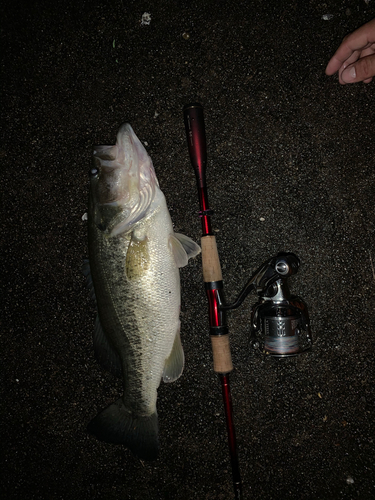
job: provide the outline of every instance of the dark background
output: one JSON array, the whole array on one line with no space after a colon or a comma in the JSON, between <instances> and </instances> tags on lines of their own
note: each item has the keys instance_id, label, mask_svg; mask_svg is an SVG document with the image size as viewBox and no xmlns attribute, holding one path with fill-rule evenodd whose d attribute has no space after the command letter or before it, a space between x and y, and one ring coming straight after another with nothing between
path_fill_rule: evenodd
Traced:
<instances>
[{"instance_id":1,"label":"dark background","mask_svg":"<svg viewBox=\"0 0 375 500\"><path fill-rule=\"evenodd\" d=\"M120 124L129 121L151 156L176 229L199 241L200 228L195 180L188 156L182 114L184 103L201 101L205 111L209 158L207 180L227 298L232 301L255 269L279 251L294 251L303 261L298 275L291 280L291 288L308 302L315 345L311 353L281 362L264 358L249 350L249 319L254 296L229 316L234 371L231 382L238 447L245 499L371 499L375 493L374 410L374 302L375 298L374 129L375 83L341 86L336 77L326 77L323 70L344 36L375 16L375 1L252 0L227 2L202 0L119 1L6 0L1 3L2 135L0 154L2 211L0 232L2 297L1 302L1 499L221 499L234 498L220 386L212 367L206 300L202 284L200 256L182 271L182 337L186 358L185 373L175 384L159 386L160 457L155 463L142 463L122 447L101 443L86 434L86 425L99 410L119 397L122 383L100 369L93 356L92 339L94 312L81 271L82 258L87 256L86 222L81 219L87 209L88 175L94 144L113 144ZM143 12L151 12L151 25L140 25Z\"/></svg>"}]
</instances>

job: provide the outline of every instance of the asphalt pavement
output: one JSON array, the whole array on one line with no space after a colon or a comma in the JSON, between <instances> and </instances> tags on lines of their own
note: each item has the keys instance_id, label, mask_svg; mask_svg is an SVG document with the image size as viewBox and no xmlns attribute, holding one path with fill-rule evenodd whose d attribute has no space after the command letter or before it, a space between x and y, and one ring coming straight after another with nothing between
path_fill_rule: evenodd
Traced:
<instances>
[{"instance_id":1,"label":"asphalt pavement","mask_svg":"<svg viewBox=\"0 0 375 500\"><path fill-rule=\"evenodd\" d=\"M227 300L232 302L259 264L281 251L297 253L302 263L298 274L290 280L290 287L308 304L314 343L310 353L280 361L266 357L250 349L249 326L253 296L228 316L234 370L230 377L244 499L262 500L365 500L375 498L374 401L375 296L374 129L375 83L340 86L337 78L324 75L325 66L345 35L375 17L375 1L353 0L314 2L295 0L253 0L228 2L184 0L137 1L5 0L1 6L1 215L1 412L0 497L5 500L123 500L226 500L234 497L220 382L212 368L206 297L202 283L200 256L182 270L181 336L186 358L185 372L176 383L160 385L158 400L161 452L157 462L141 462L123 447L100 442L86 433L86 426L98 411L118 398L122 383L101 369L93 356L92 337L95 312L80 268L87 254L88 173L95 144L113 144L120 124L129 122L152 158L176 230L200 241L197 189L187 150L182 107L192 101L204 105L208 150L207 181Z\"/></svg>"}]
</instances>

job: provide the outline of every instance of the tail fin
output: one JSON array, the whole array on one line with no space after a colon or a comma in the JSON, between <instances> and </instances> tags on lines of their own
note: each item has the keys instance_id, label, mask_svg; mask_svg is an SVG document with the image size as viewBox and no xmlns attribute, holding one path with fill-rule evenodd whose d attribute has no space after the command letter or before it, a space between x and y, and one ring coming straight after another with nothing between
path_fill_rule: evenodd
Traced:
<instances>
[{"instance_id":1,"label":"tail fin","mask_svg":"<svg viewBox=\"0 0 375 500\"><path fill-rule=\"evenodd\" d=\"M129 412L126 409L121 398L120 399L99 413L89 424L87 428L88 432L94 435L100 440L111 443L121 444L129 448L134 455L143 460L156 460L159 451L158 430L158 418L156 412L147 417L135 417Z\"/></svg>"}]
</instances>

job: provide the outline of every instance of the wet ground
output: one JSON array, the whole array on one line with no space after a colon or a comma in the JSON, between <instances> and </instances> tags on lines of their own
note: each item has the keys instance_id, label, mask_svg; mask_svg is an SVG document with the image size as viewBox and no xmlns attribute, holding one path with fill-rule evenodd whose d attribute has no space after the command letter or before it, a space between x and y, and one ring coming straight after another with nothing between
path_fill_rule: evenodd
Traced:
<instances>
[{"instance_id":1,"label":"wet ground","mask_svg":"<svg viewBox=\"0 0 375 500\"><path fill-rule=\"evenodd\" d=\"M375 84L340 87L336 77L325 77L324 67L344 36L375 16L375 2L349 0L320 2L251 0L232 2L174 0L149 1L6 1L1 6L2 75L1 216L1 278L3 283L1 349L2 367L0 495L2 499L117 499L233 499L231 474L220 386L213 371L200 257L182 270L182 337L186 358L185 373L175 384L159 386L160 457L155 463L143 463L121 447L102 443L86 434L86 425L98 410L117 399L122 384L100 368L93 357L92 333L95 314L81 272L81 259L87 255L86 222L81 219L87 209L88 173L94 144L113 144L120 124L129 121L151 156L176 229L199 241L200 228L195 180L188 156L182 114L182 105L195 100L204 105L209 157L207 179L227 298L233 300L256 267L279 251L294 251L303 261L298 275L291 280L291 288L308 302L314 339L313 352L284 361L265 359L249 349L249 321L254 297L228 316L234 367L231 385L244 499L371 499L375 494L374 410L375 190L374 148ZM151 24L140 23L145 11L151 14Z\"/></svg>"}]
</instances>

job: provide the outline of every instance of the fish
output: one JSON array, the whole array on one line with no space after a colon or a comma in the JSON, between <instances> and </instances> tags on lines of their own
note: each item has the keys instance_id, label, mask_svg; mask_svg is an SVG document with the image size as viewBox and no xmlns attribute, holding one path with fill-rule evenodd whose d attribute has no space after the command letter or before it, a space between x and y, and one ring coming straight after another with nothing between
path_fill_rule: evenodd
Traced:
<instances>
[{"instance_id":1,"label":"fish","mask_svg":"<svg viewBox=\"0 0 375 500\"><path fill-rule=\"evenodd\" d=\"M157 390L161 381L172 382L179 378L184 368L184 355L180 335L180 283L179 268L184 266L201 251L200 246L187 236L174 232L165 197L160 189L151 158L128 122L119 129L115 146L96 146L94 153L94 163L89 173L90 181L88 219L88 241L89 259L85 262L83 271L92 296L96 303L97 311L93 336L95 356L104 369L123 379L123 392L119 399L100 412L88 425L87 430L98 439L109 443L122 444L141 460L156 460L159 453L158 419L157 412Z\"/></svg>"}]
</instances>

